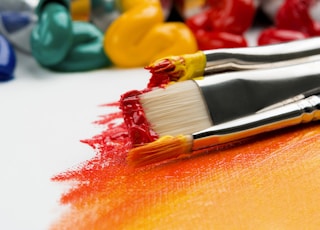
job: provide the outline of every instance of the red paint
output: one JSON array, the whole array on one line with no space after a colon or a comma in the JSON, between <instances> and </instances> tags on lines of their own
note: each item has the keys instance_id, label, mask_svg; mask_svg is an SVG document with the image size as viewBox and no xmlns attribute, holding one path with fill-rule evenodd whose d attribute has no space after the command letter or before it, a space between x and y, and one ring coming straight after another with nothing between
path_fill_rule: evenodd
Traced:
<instances>
[{"instance_id":1,"label":"red paint","mask_svg":"<svg viewBox=\"0 0 320 230\"><path fill-rule=\"evenodd\" d=\"M174 74L168 74L173 71L175 67L169 60L165 60L159 63L155 66L151 67L146 67L152 74L146 89L142 90L134 90L127 92L122 95L120 99L119 106L122 112L123 118L126 125L128 131L128 135L133 146L137 146L157 140L159 137L157 133L152 129L145 115L144 110L139 100L139 95L147 92L151 90L155 87L161 87L168 84L170 81L174 80ZM166 69L166 71L163 70Z\"/></svg>"},{"instance_id":2,"label":"red paint","mask_svg":"<svg viewBox=\"0 0 320 230\"><path fill-rule=\"evenodd\" d=\"M209 20L214 31L223 31L236 34L242 34L248 29L249 29L252 24L255 15L256 9L254 5L254 1L250 0L224 0L220 1L214 0L207 0L208 4L210 8L208 15L209 16Z\"/></svg>"},{"instance_id":3,"label":"red paint","mask_svg":"<svg viewBox=\"0 0 320 230\"><path fill-rule=\"evenodd\" d=\"M267 226L275 220L282 224L284 218L288 224L284 228L291 229L296 227L298 222L300 228L307 226L319 226L318 215L319 206L317 202L311 202L317 199L320 190L319 183L319 159L318 154L320 133L318 124L303 125L260 135L242 144L219 150L205 152L187 159L180 159L170 163L145 167L137 169L128 167L126 160L127 153L131 145L127 130L123 122L117 123L117 119L122 119L121 113L117 112L106 116L94 123L105 126L102 133L82 142L89 144L96 152L94 157L61 174L54 177L53 181L68 182L71 187L61 198L62 204L68 205L69 209L52 225L50 229L90 229L112 229L115 225L119 229L137 229L146 228L153 229L159 226L159 221L164 223L163 229L176 229L182 226L186 229L205 228L209 226L219 226L232 229L242 226L253 229L257 222L252 223L252 216L262 226ZM288 207L285 214L279 207ZM114 138L117 133L123 134Z\"/></svg>"},{"instance_id":4,"label":"red paint","mask_svg":"<svg viewBox=\"0 0 320 230\"><path fill-rule=\"evenodd\" d=\"M164 73L152 73L148 84L148 88L161 87L162 87L168 84L169 82L173 81L172 76L171 74L167 72L162 72Z\"/></svg>"},{"instance_id":5,"label":"red paint","mask_svg":"<svg viewBox=\"0 0 320 230\"><path fill-rule=\"evenodd\" d=\"M119 123L118 120L123 118L122 113L120 112L115 112L101 118L101 120L95 122L96 124L105 126L105 129L98 135L86 140L80 141L89 145L95 150L96 154L93 158L81 164L74 168L53 177L52 180L57 181L73 181L77 184L66 194L62 195L61 200L62 204L74 203L75 201L78 205L82 205L82 198L93 199L97 191L103 190L106 185L107 181L111 181L117 175L124 173L129 173L132 169L126 168L126 158L128 150L130 149L132 145L128 133L126 126L123 121Z\"/></svg>"},{"instance_id":6,"label":"red paint","mask_svg":"<svg viewBox=\"0 0 320 230\"><path fill-rule=\"evenodd\" d=\"M194 31L203 30L207 32L212 31L222 31L237 34L243 34L252 24L255 14L256 10L252 0L225 0L221 1L211 0L208 3L208 9L187 19L186 23L191 30Z\"/></svg>"},{"instance_id":7,"label":"red paint","mask_svg":"<svg viewBox=\"0 0 320 230\"><path fill-rule=\"evenodd\" d=\"M274 20L275 24L273 28L269 28L262 31L258 38L258 45L263 45L272 44L290 41L316 36L320 35L320 26L319 22L313 20L309 12L315 2L314 0L285 0L277 12Z\"/></svg>"},{"instance_id":8,"label":"red paint","mask_svg":"<svg viewBox=\"0 0 320 230\"><path fill-rule=\"evenodd\" d=\"M199 50L205 50L223 48L245 47L247 44L245 37L243 35L245 31L249 29L252 24L256 10L252 0L246 0L216 1L208 1L208 9L187 19L185 23L193 32L196 38Z\"/></svg>"},{"instance_id":9,"label":"red paint","mask_svg":"<svg viewBox=\"0 0 320 230\"><path fill-rule=\"evenodd\" d=\"M185 21L186 25L194 32L199 31L197 30L211 31L213 30L212 25L210 22L210 18L209 17L210 13L210 9L204 11L189 18Z\"/></svg>"},{"instance_id":10,"label":"red paint","mask_svg":"<svg viewBox=\"0 0 320 230\"><path fill-rule=\"evenodd\" d=\"M149 90L150 89L145 89L147 90L141 91L135 90L127 92L121 96L120 103L120 108L123 113L123 117L128 130L128 134L133 145L134 146L140 145L151 142L158 139L158 135L151 129L149 122L148 122L143 109L139 101L139 95Z\"/></svg>"},{"instance_id":11,"label":"red paint","mask_svg":"<svg viewBox=\"0 0 320 230\"><path fill-rule=\"evenodd\" d=\"M176 62L178 61L184 65L185 65L185 61L183 57L176 57L180 59L174 61L167 58L161 59L157 62L156 62L151 65L144 67L151 73L151 77L147 86L147 88L151 89L155 87L165 87L169 82L178 81L182 74L184 74L180 72L182 71L176 70Z\"/></svg>"},{"instance_id":12,"label":"red paint","mask_svg":"<svg viewBox=\"0 0 320 230\"><path fill-rule=\"evenodd\" d=\"M283 29L274 28L270 28L262 31L259 36L257 41L258 45L263 45L274 44L278 43L291 41L303 39L308 37L308 35L302 32L298 31Z\"/></svg>"},{"instance_id":13,"label":"red paint","mask_svg":"<svg viewBox=\"0 0 320 230\"><path fill-rule=\"evenodd\" d=\"M275 23L277 28L282 29L294 30L302 32L311 36L315 36L320 34L318 22L315 22L310 15L309 10L314 2L314 0L286 0L283 4L278 11L275 19Z\"/></svg>"},{"instance_id":14,"label":"red paint","mask_svg":"<svg viewBox=\"0 0 320 230\"><path fill-rule=\"evenodd\" d=\"M206 50L224 48L228 48L245 47L247 46L247 42L244 36L227 32L214 31L210 32L206 32L202 30L200 30L195 33L195 36L197 40L198 46L200 50Z\"/></svg>"},{"instance_id":15,"label":"red paint","mask_svg":"<svg viewBox=\"0 0 320 230\"><path fill-rule=\"evenodd\" d=\"M175 69L175 65L173 65L171 61L167 59L162 59L161 62L159 62L151 66L144 67L151 73L151 77L147 86L147 87L151 89L151 88L161 86L166 85L171 81L169 73Z\"/></svg>"}]
</instances>

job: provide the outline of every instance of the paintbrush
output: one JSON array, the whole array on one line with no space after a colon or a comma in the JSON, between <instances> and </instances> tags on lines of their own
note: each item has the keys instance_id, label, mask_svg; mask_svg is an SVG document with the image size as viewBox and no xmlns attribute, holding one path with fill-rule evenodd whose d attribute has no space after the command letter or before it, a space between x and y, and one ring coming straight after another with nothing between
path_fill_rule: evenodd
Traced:
<instances>
[{"instance_id":1,"label":"paintbrush","mask_svg":"<svg viewBox=\"0 0 320 230\"><path fill-rule=\"evenodd\" d=\"M292 66L288 66L271 69L251 70L236 72L228 72L219 74L219 77L210 77L199 80L188 80L171 84L164 88L156 88L151 91L137 95L136 102L139 106L129 104L129 106L121 106L133 145L135 146L151 142L162 136L169 135L190 134L209 127L215 125L244 116L254 113L266 107L307 91L316 87L320 87L320 61L316 61ZM142 120L149 126L143 129ZM141 142L137 139L142 136L146 136ZM129 102L134 100L129 97ZM151 129L149 134L145 135Z\"/></svg>"},{"instance_id":2,"label":"paintbrush","mask_svg":"<svg viewBox=\"0 0 320 230\"><path fill-rule=\"evenodd\" d=\"M152 87L156 86L153 82L164 83L175 81L181 81L228 71L256 69L273 68L288 65L292 65L315 60L320 60L320 37L314 37L305 39L293 41L277 44L239 48L227 48L201 51L191 54L187 54L179 56L172 56L161 58L144 67L151 72L152 76L149 83ZM162 79L159 81L154 78Z\"/></svg>"},{"instance_id":3,"label":"paintbrush","mask_svg":"<svg viewBox=\"0 0 320 230\"><path fill-rule=\"evenodd\" d=\"M148 164L157 163L186 155L190 155L195 151L207 150L211 147L222 145L226 143L243 139L258 134L275 130L282 128L313 121L320 120L320 93L283 106L268 110L263 112L250 115L217 125L211 127L188 135L169 136L165 136L155 141L139 147L131 149L128 154L127 159L129 164L135 166L143 166Z\"/></svg>"},{"instance_id":4,"label":"paintbrush","mask_svg":"<svg viewBox=\"0 0 320 230\"><path fill-rule=\"evenodd\" d=\"M295 102L308 97L312 95L319 94L320 92L320 87L317 87L302 93L293 97L286 99L282 101L266 107L256 112L258 113L273 109L279 107L281 107L288 104Z\"/></svg>"}]
</instances>

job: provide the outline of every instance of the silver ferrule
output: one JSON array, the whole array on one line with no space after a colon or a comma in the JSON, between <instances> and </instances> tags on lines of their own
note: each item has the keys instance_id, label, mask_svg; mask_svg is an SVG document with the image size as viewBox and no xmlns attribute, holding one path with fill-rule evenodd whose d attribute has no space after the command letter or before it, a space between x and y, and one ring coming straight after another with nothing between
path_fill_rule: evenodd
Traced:
<instances>
[{"instance_id":1,"label":"silver ferrule","mask_svg":"<svg viewBox=\"0 0 320 230\"><path fill-rule=\"evenodd\" d=\"M203 149L212 146L238 140L255 135L266 132L303 123L307 123L316 120L320 120L320 95L315 95L294 103L263 112L250 115L214 126L193 134L193 145L192 149L195 150Z\"/></svg>"},{"instance_id":2,"label":"silver ferrule","mask_svg":"<svg viewBox=\"0 0 320 230\"><path fill-rule=\"evenodd\" d=\"M301 40L269 45L239 48L217 49L203 51L207 60L204 75L208 75L221 72L236 70L262 69L267 68L273 68L288 65L292 65L316 60L320 60L320 37L314 37L312 38L308 38Z\"/></svg>"},{"instance_id":3,"label":"silver ferrule","mask_svg":"<svg viewBox=\"0 0 320 230\"><path fill-rule=\"evenodd\" d=\"M256 112L266 107L295 96L312 89L320 86L320 60L313 62L305 63L297 65L269 69L251 70L236 72L229 72L217 74L215 77L209 77L199 80L195 80L201 92L211 118L214 125L242 117Z\"/></svg>"}]
</instances>

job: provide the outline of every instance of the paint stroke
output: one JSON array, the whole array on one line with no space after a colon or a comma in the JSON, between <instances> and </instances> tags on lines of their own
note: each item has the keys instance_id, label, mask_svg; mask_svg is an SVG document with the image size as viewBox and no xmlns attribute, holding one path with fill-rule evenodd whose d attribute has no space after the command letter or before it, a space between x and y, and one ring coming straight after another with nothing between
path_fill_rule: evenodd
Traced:
<instances>
[{"instance_id":1,"label":"paint stroke","mask_svg":"<svg viewBox=\"0 0 320 230\"><path fill-rule=\"evenodd\" d=\"M154 165L141 168L132 168L127 166L125 158L127 152L131 146L130 140L120 112L115 112L103 117L95 123L106 126L103 132L83 142L91 146L96 153L94 157L74 168L53 177L53 181L70 183L71 188L62 195L61 200L62 205L68 205L69 209L61 217L58 221L52 224L51 229L83 229L255 229L258 225L260 229L316 229L320 224L319 212L320 204L320 145L320 132L319 123L309 124L261 135L235 146L200 155L187 159L182 159L159 165ZM118 106L114 104L108 106Z\"/></svg>"}]
</instances>

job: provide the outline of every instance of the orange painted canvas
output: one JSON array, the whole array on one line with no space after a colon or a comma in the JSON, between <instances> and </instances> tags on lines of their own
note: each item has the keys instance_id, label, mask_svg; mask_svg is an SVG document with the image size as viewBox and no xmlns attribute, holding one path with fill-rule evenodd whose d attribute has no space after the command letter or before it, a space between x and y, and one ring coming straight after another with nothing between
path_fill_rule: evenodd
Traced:
<instances>
[{"instance_id":1,"label":"orange painted canvas","mask_svg":"<svg viewBox=\"0 0 320 230\"><path fill-rule=\"evenodd\" d=\"M70 188L61 198L62 205L68 206L68 210L52 225L50 229L161 229L165 230L170 229L320 229L320 129L319 122L284 129L260 135L224 149L187 158L141 168L132 168L127 165L125 157L129 147L128 138L124 124L113 122L119 116L118 112L105 117L97 123L106 127L104 132L83 142L92 146L96 153L95 157L74 168L53 177L53 181L70 183Z\"/></svg>"}]
</instances>

